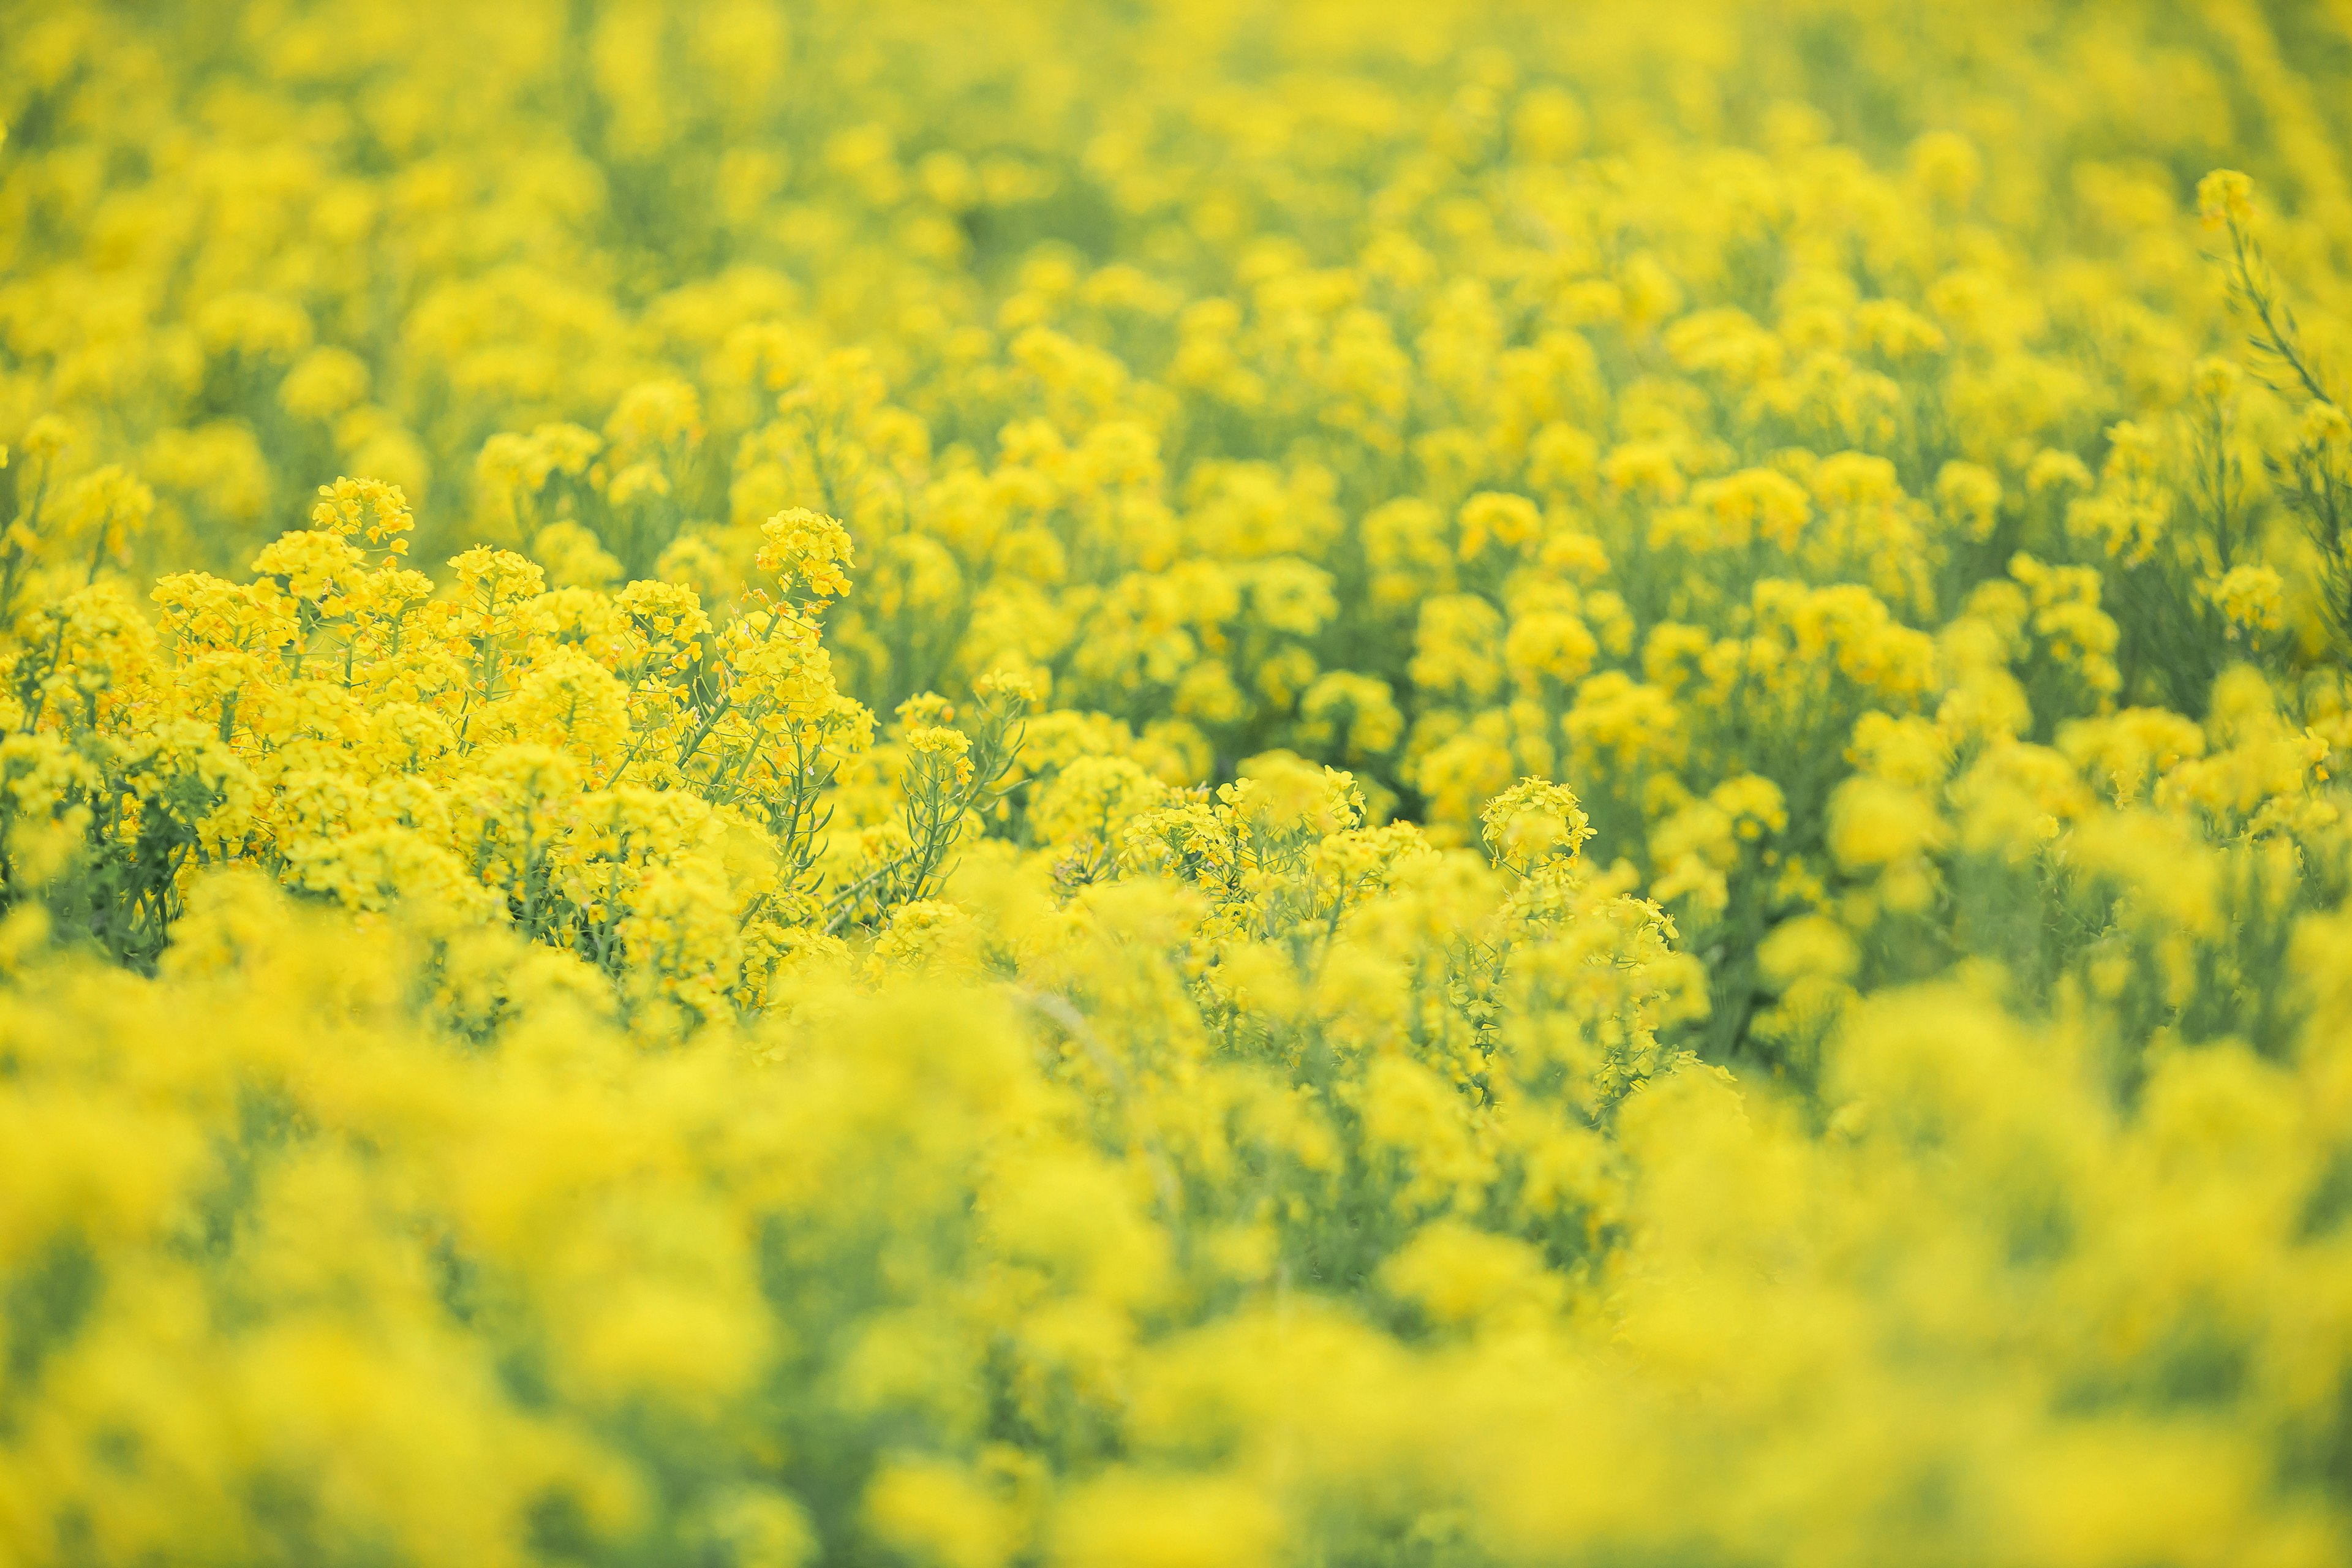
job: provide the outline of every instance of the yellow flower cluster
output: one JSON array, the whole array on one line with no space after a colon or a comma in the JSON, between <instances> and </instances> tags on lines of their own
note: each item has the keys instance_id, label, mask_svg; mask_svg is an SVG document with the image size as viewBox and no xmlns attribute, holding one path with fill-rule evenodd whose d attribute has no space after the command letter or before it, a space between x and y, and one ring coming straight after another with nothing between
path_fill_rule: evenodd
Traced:
<instances>
[{"instance_id":1,"label":"yellow flower cluster","mask_svg":"<svg viewBox=\"0 0 2352 1568\"><path fill-rule=\"evenodd\" d=\"M1162 1568L1636 1563L2324 1568L2352 1548L2352 22L2249 0L2017 10L1839 0L1631 6L761 0L55 4L0 13L0 1562Z\"/></svg>"}]
</instances>

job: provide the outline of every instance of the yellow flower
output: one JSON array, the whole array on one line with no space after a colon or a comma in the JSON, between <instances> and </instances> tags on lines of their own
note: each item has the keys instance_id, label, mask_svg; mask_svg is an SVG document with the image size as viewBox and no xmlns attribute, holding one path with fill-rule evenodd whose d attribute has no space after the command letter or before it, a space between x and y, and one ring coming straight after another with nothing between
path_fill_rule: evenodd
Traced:
<instances>
[{"instance_id":1,"label":"yellow flower","mask_svg":"<svg viewBox=\"0 0 2352 1568\"><path fill-rule=\"evenodd\" d=\"M2227 169L2215 169L2200 179L2197 190L2199 215L2208 228L2243 225L2251 221L2252 183L2245 174Z\"/></svg>"},{"instance_id":2,"label":"yellow flower","mask_svg":"<svg viewBox=\"0 0 2352 1568\"><path fill-rule=\"evenodd\" d=\"M1480 811L1483 837L1497 862L1526 874L1549 864L1570 861L1592 834L1589 818L1571 791L1544 780L1525 779L1488 800Z\"/></svg>"},{"instance_id":3,"label":"yellow flower","mask_svg":"<svg viewBox=\"0 0 2352 1568\"><path fill-rule=\"evenodd\" d=\"M836 520L803 509L788 509L769 519L761 529L761 544L756 559L759 569L775 575L789 588L795 585L819 602L846 595L849 584L845 569L855 563L849 534Z\"/></svg>"},{"instance_id":4,"label":"yellow flower","mask_svg":"<svg viewBox=\"0 0 2352 1568\"><path fill-rule=\"evenodd\" d=\"M1946 836L1945 825L1927 798L1916 790L1866 777L1856 777L1841 785L1832 805L1830 849L1841 864L1853 869L1886 867L1939 847Z\"/></svg>"},{"instance_id":5,"label":"yellow flower","mask_svg":"<svg viewBox=\"0 0 2352 1568\"><path fill-rule=\"evenodd\" d=\"M2275 630L2283 622L2284 598L2284 581L2274 568L2265 565L2242 565L2202 585L2204 593L2227 618L2231 637Z\"/></svg>"},{"instance_id":6,"label":"yellow flower","mask_svg":"<svg viewBox=\"0 0 2352 1568\"><path fill-rule=\"evenodd\" d=\"M865 1511L877 1536L895 1550L938 1568L996 1568L1009 1558L1018 1542L1016 1525L1006 1505L960 1468L936 1461L903 1460L889 1464L877 1474L866 1490Z\"/></svg>"}]
</instances>

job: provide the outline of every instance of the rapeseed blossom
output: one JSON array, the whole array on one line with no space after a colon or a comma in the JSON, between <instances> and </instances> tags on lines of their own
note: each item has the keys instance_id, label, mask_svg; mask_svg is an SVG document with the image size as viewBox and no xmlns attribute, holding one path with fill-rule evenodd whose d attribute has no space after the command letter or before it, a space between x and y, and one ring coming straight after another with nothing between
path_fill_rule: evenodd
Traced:
<instances>
[{"instance_id":1,"label":"rapeseed blossom","mask_svg":"<svg viewBox=\"0 0 2352 1568\"><path fill-rule=\"evenodd\" d=\"M2345 23L2290 7L1750 5L835 4L808 0L122 5L0 6L0 1561L1150 1568L1587 1563L2332 1564L2352 1556L2352 477Z\"/></svg>"}]
</instances>

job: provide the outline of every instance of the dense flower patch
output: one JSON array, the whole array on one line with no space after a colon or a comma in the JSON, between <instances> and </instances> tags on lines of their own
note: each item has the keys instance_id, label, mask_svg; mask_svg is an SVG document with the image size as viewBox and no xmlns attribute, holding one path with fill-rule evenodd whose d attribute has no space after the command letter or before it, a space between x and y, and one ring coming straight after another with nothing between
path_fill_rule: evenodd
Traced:
<instances>
[{"instance_id":1,"label":"dense flower patch","mask_svg":"<svg viewBox=\"0 0 2352 1568\"><path fill-rule=\"evenodd\" d=\"M2330 1564L2352 1553L2352 840L2338 773L2352 744L2352 33L2303 7L1431 5L247 4L0 6L0 1559L43 1563L844 1563L1087 1568L1662 1563Z\"/></svg>"}]
</instances>

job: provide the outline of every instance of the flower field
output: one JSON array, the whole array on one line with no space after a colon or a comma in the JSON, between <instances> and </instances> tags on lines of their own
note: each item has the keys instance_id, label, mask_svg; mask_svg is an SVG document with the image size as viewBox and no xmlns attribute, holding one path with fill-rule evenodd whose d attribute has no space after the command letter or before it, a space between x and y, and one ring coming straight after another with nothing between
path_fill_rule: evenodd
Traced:
<instances>
[{"instance_id":1,"label":"flower field","mask_svg":"<svg viewBox=\"0 0 2352 1568\"><path fill-rule=\"evenodd\" d=\"M2329 1568L2352 1552L2352 11L2313 3L1970 5L1150 0L3 2L0 42L0 1563L957 1568Z\"/></svg>"}]
</instances>

